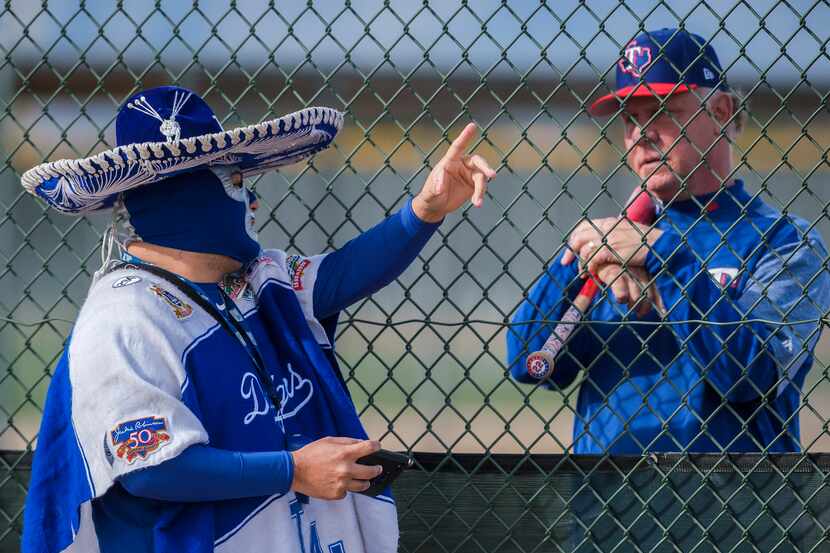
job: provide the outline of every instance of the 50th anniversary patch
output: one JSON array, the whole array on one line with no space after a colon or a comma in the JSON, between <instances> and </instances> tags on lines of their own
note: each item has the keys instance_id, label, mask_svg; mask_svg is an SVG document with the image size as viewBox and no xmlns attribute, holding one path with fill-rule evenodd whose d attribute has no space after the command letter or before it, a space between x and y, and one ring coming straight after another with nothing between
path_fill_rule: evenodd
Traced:
<instances>
[{"instance_id":1,"label":"50th anniversary patch","mask_svg":"<svg viewBox=\"0 0 830 553\"><path fill-rule=\"evenodd\" d=\"M110 433L112 445L116 448L116 456L130 464L138 458L145 459L170 442L172 438L166 427L166 418L151 416L132 420L119 423Z\"/></svg>"}]
</instances>

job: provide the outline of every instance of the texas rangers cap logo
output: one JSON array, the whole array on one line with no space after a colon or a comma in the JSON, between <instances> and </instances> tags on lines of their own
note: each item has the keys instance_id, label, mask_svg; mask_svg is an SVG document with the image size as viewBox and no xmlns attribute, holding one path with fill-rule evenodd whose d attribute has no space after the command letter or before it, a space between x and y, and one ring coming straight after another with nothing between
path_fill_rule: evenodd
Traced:
<instances>
[{"instance_id":1,"label":"texas rangers cap logo","mask_svg":"<svg viewBox=\"0 0 830 553\"><path fill-rule=\"evenodd\" d=\"M620 69L625 73L628 73L638 78L641 77L648 66L652 61L651 47L632 44L625 49L624 56L619 62Z\"/></svg>"}]
</instances>

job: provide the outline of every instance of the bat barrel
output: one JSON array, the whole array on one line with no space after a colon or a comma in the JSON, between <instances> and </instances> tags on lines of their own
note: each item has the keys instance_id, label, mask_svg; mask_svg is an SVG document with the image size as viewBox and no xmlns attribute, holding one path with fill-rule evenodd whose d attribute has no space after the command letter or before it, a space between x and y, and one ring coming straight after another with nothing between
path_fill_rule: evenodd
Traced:
<instances>
[{"instance_id":1,"label":"bat barrel","mask_svg":"<svg viewBox=\"0 0 830 553\"><path fill-rule=\"evenodd\" d=\"M526 362L526 368L528 375L537 380L544 380L552 374L554 366L555 357L550 351L544 350L539 350L528 355Z\"/></svg>"},{"instance_id":2,"label":"bat barrel","mask_svg":"<svg viewBox=\"0 0 830 553\"><path fill-rule=\"evenodd\" d=\"M528 355L526 362L526 368L528 375L535 379L542 380L548 378L553 371L556 358L589 307L592 300L598 289L598 278L593 275L583 285L574 301L543 345L541 349Z\"/></svg>"}]
</instances>

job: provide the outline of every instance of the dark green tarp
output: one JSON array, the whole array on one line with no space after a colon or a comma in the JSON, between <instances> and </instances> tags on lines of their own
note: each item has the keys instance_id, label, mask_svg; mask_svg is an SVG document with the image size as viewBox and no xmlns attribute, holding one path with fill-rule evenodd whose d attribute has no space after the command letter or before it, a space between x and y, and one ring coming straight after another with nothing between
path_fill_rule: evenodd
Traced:
<instances>
[{"instance_id":1,"label":"dark green tarp","mask_svg":"<svg viewBox=\"0 0 830 553\"><path fill-rule=\"evenodd\" d=\"M656 455L644 457L587 457L552 455L467 455L417 454L419 469L403 475L395 487L399 507L402 552L431 552L446 551L485 552L576 551L580 553L609 552L774 552L830 552L830 490L827 479L830 468L830 455L731 456L715 455Z\"/></svg>"},{"instance_id":2,"label":"dark green tarp","mask_svg":"<svg viewBox=\"0 0 830 553\"><path fill-rule=\"evenodd\" d=\"M594 457L551 455L501 455L416 453L416 468L403 474L395 484L401 531L401 553L445 552L647 552L726 552L739 553L830 552L830 486L830 454L760 456L756 455L656 455L641 457ZM18 551L20 516L32 455L21 452L1 452L0 459L7 477L0 485L0 552Z\"/></svg>"}]
</instances>

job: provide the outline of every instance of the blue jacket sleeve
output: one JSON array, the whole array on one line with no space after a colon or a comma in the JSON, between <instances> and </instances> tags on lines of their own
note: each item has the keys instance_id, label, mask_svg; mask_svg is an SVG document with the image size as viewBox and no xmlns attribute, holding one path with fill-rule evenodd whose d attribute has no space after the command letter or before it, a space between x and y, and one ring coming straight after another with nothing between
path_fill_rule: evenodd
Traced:
<instances>
[{"instance_id":1,"label":"blue jacket sleeve","mask_svg":"<svg viewBox=\"0 0 830 553\"><path fill-rule=\"evenodd\" d=\"M508 367L513 378L523 383L538 383L538 380L528 375L525 364L528 354L540 349L555 327L555 324L532 322L542 320L555 321L560 319L571 303L574 289L578 291L583 281L577 277L576 262L563 267L560 263L561 253L553 262L518 309L506 334L507 345ZM550 378L544 382L544 386L563 388L569 386L583 367L586 354L581 346L580 329L576 328L557 358L555 368Z\"/></svg>"},{"instance_id":2,"label":"blue jacket sleeve","mask_svg":"<svg viewBox=\"0 0 830 553\"><path fill-rule=\"evenodd\" d=\"M825 315L830 307L830 279L821 262L828 255L819 239L813 236L772 248L762 254L751 275L740 274L749 281L737 290L723 289L717 285L697 257L676 232L667 230L655 243L647 257L646 268L653 277L667 311L666 320L673 322L672 329L687 350L701 374L728 401L738 402L749 401L768 394L774 386L779 390L791 383L800 387L798 374L810 359L821 329L818 321L793 324L797 321L816 321ZM769 322L749 322L748 319L762 319Z\"/></svg>"},{"instance_id":3,"label":"blue jacket sleeve","mask_svg":"<svg viewBox=\"0 0 830 553\"><path fill-rule=\"evenodd\" d=\"M416 257L440 224L423 222L414 214L411 198L403 208L348 242L341 248L325 256L320 266L313 293L314 315L319 320L326 318L384 287L400 275Z\"/></svg>"},{"instance_id":4,"label":"blue jacket sleeve","mask_svg":"<svg viewBox=\"0 0 830 553\"><path fill-rule=\"evenodd\" d=\"M192 445L174 458L155 466L128 473L118 480L128 492L137 496L168 501L189 502L214 501L248 497L267 496L286 493L290 489L293 479L293 459L288 451L262 452L242 452L222 450L202 445Z\"/></svg>"}]
</instances>

